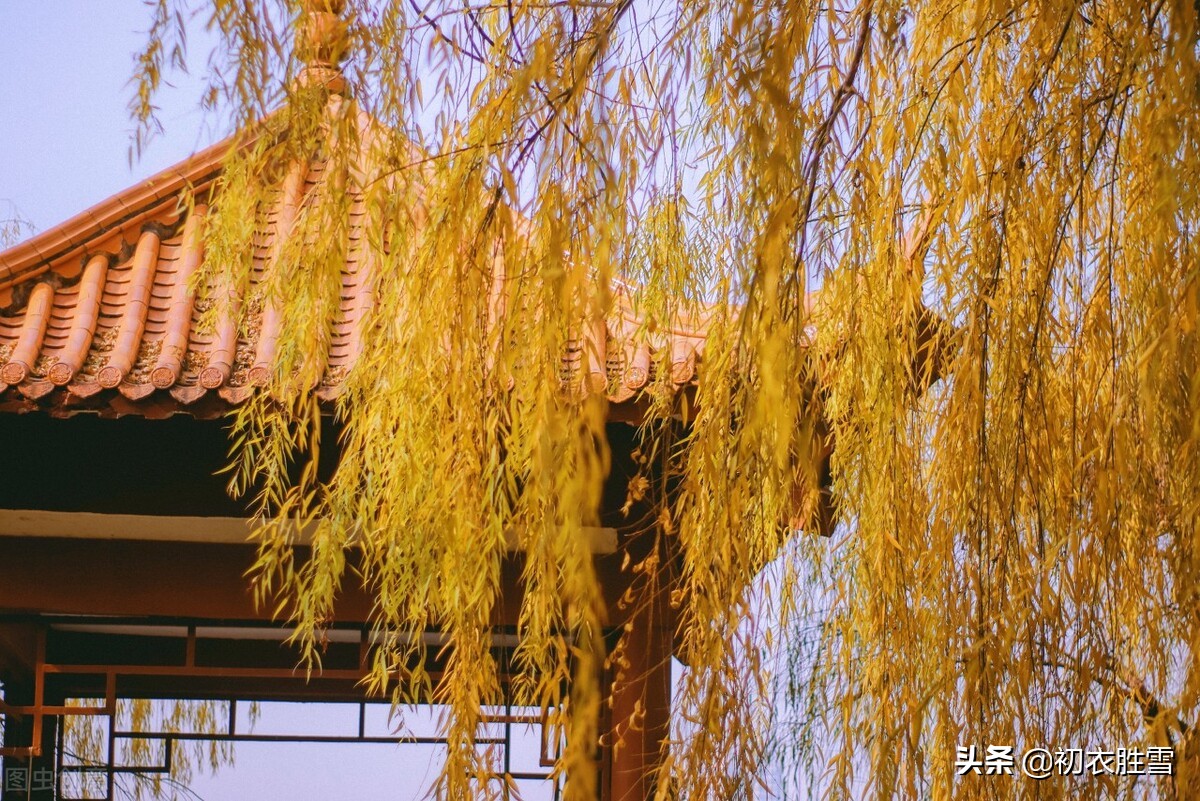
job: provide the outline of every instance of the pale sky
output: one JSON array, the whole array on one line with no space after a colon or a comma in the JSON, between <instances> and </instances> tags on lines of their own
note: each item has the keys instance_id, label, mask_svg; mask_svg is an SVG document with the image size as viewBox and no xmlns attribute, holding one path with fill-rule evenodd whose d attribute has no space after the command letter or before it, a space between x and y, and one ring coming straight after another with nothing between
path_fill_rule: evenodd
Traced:
<instances>
[{"instance_id":1,"label":"pale sky","mask_svg":"<svg viewBox=\"0 0 1200 801\"><path fill-rule=\"evenodd\" d=\"M176 88L165 90L160 99L164 132L131 167L129 159L132 124L127 110L136 51L143 42L150 11L140 0L0 0L0 143L0 214L10 216L9 202L42 231L203 148L221 136L212 122L206 124L197 102L199 81L182 76ZM190 44L199 56L207 44L201 28Z\"/></svg>"},{"instance_id":2,"label":"pale sky","mask_svg":"<svg viewBox=\"0 0 1200 801\"><path fill-rule=\"evenodd\" d=\"M41 232L202 149L225 134L199 111L200 80L181 76L159 98L164 131L131 167L129 157L133 126L128 113L135 52L142 46L150 10L141 0L0 0L0 135L0 219L11 217L14 209ZM247 801L268 798L318 799L322 798L417 799L435 771L436 748L420 747L400 750L390 745L250 745L237 747L237 766L195 781L192 788L206 801ZM289 733L312 733L312 726L353 734L355 725L339 725L347 710L290 706L267 711L263 725L274 723ZM201 25L189 38L193 62L203 64L209 47ZM539 792L526 792L527 800L543 797Z\"/></svg>"}]
</instances>

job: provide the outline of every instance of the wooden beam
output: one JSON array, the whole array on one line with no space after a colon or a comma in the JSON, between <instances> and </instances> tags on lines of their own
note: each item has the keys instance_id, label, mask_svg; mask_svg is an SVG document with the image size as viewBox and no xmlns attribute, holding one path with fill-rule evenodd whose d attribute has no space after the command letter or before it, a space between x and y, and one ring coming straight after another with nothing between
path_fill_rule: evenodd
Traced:
<instances>
[{"instance_id":1,"label":"wooden beam","mask_svg":"<svg viewBox=\"0 0 1200 801\"><path fill-rule=\"evenodd\" d=\"M247 544L253 532L252 522L247 518L228 517L173 516L30 510L0 510L0 537L84 539L95 540L116 540L216 544ZM617 530L609 527L591 527L585 529L593 554L612 554L617 549ZM508 533L509 550L519 550L516 531ZM305 544L311 534L311 528L299 532L297 543Z\"/></svg>"}]
</instances>

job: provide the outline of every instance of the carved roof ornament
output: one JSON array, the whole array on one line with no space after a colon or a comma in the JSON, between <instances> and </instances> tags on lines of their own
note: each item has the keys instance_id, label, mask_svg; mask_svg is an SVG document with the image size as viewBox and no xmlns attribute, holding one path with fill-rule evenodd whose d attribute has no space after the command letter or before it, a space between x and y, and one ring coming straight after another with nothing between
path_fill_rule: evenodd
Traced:
<instances>
[{"instance_id":1,"label":"carved roof ornament","mask_svg":"<svg viewBox=\"0 0 1200 801\"><path fill-rule=\"evenodd\" d=\"M348 85L341 68L348 51L348 25L343 16L345 5L344 0L304 0L296 31L296 53L304 63L296 78L297 86L303 88L318 86L322 87L332 94L345 95Z\"/></svg>"}]
</instances>

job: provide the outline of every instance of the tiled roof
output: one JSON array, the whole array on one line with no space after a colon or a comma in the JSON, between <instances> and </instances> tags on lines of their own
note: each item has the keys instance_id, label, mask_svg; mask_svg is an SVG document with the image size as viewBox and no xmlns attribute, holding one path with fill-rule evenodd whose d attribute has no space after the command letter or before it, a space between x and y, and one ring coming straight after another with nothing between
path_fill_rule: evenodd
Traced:
<instances>
[{"instance_id":1,"label":"tiled roof","mask_svg":"<svg viewBox=\"0 0 1200 801\"><path fill-rule=\"evenodd\" d=\"M270 376L281 319L271 305L252 309L240 326L231 312L208 331L197 324L212 295L189 293L189 278L205 260L199 227L207 207L198 202L189 215L180 211L179 195L188 186L203 201L219 172L226 141L0 255L0 412L44 408L61 415L83 410L157 417L183 412L203 417L218 415L249 397ZM656 364L670 365L671 382L676 386L692 383L704 340L702 331L687 329L650 338L638 334L639 323L621 292L605 329L564 346L563 382L577 391L607 394L616 417L629 412ZM373 302L369 255L360 233L364 211L361 202L351 212L341 306L336 312L322 379L315 391L323 401L335 398L359 351L360 323ZM256 276L272 253L277 231L287 231L301 197L320 181L322 165L316 162L286 178L279 199L254 243ZM253 301L254 282L246 295L229 306Z\"/></svg>"}]
</instances>

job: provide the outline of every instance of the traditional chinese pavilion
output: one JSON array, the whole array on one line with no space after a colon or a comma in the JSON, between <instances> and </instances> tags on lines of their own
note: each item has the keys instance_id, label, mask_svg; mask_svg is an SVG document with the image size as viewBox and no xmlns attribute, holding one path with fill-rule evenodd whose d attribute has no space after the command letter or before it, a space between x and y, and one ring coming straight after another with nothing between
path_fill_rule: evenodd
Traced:
<instances>
[{"instance_id":1,"label":"traditional chinese pavilion","mask_svg":"<svg viewBox=\"0 0 1200 801\"><path fill-rule=\"evenodd\" d=\"M279 315L268 305L242 318L225 311L211 328L199 324L206 298L189 281L206 258L200 226L215 196L229 142L222 142L0 255L0 718L3 722L1 801L62 798L64 718L85 715L104 722L108 741L99 797L111 799L121 771L148 770L118 763L116 742L134 736L113 721L121 699L194 699L228 701L229 718L212 737L232 741L272 739L238 728L237 702L295 700L365 704L361 681L370 665L372 599L351 585L343 588L320 671L306 677L271 610L256 606L244 574L255 558L245 505L230 498L216 473L227 464L226 416L262 389L277 357ZM705 347L704 329L686 321L653 339L639 335L639 321L620 298L604 329L564 354L561 374L574 391L606 394L612 468L605 484L601 526L590 532L591 548L608 603L609 649L623 638L623 662L604 676L609 696L596 766L603 800L626 801L649 798L669 718L674 628L667 581L651 583L627 568L649 554L648 505L623 510L636 469L632 455L652 370L666 371L676 394L689 394ZM314 393L331 409L360 351L364 317L373 304L373 256L361 233L362 215L351 212L340 305L328 325L332 332ZM344 90L335 43L340 1L312 0L307 10L310 60L298 79L323 87L335 104ZM323 164L317 160L288 169L266 227L255 233L255 265L271 260L304 198L322 179ZM501 664L516 635L522 554L514 551L507 565L494 645ZM828 534L833 507L826 491L803 511L804 526ZM530 714L500 711L495 745L507 748L507 732ZM813 455L827 491L830 444L822 439ZM533 780L545 772L510 770L506 764L496 779ZM150 733L165 744L165 772L177 734ZM359 732L335 741L374 742L360 723ZM921 347L928 345L933 327L921 320ZM89 708L67 703L72 699L93 699ZM331 469L338 454L322 452Z\"/></svg>"},{"instance_id":2,"label":"traditional chinese pavilion","mask_svg":"<svg viewBox=\"0 0 1200 801\"><path fill-rule=\"evenodd\" d=\"M198 325L202 302L189 288L189 279L206 258L199 230L229 143L220 143L0 255L0 623L3 800L61 798L63 720L70 715L92 715L107 723L107 761L100 773L108 799L122 770L113 743L128 735L112 722L120 698L359 702L373 644L368 629L372 599L349 587L340 600L322 670L310 677L296 671L296 652L284 644L287 632L253 602L244 574L254 557L244 505L229 498L217 473L226 463L228 448L223 419L260 388L276 354L270 310L241 328L230 315L209 331ZM673 626L665 597L645 598L628 608L617 602L627 591L644 592L621 563L649 549L619 510L626 498L635 425L643 417L639 397L654 364L669 365L672 384L687 392L704 347L703 331L681 329L655 344L632 337L638 321L619 307L598 347L612 349L590 368L569 351L562 367L587 391L607 393L613 468L606 486L604 526L591 532L596 565L610 599L611 644L627 629L625 669L607 676L612 697L597 764L603 799L646 799L668 721ZM317 397L331 405L357 356L361 319L372 302L371 260L352 220L340 308L336 313ZM258 233L256 260L268 260L305 193L322 179L316 161L288 175L269 228ZM322 82L334 96L342 90L336 60L319 39L302 79ZM505 603L496 631L516 631L520 553L507 567ZM231 741L250 738L232 713L221 735ZM340 4L320 3L309 12L319 18ZM95 699L91 709L68 704L68 699ZM189 208L179 202L186 190L198 201ZM512 645L498 634L497 652ZM316 33L337 28L328 18Z\"/></svg>"}]
</instances>

